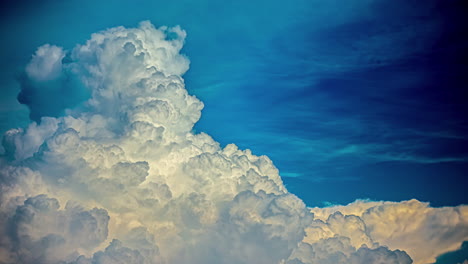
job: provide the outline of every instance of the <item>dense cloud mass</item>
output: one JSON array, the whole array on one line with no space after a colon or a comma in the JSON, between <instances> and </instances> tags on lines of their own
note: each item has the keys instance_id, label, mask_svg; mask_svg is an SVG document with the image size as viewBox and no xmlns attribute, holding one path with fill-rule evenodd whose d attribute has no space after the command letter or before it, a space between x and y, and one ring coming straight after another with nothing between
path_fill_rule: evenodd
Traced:
<instances>
[{"instance_id":1,"label":"dense cloud mass","mask_svg":"<svg viewBox=\"0 0 468 264\"><path fill-rule=\"evenodd\" d=\"M372 241L393 248L403 249L418 263L434 263L436 257L445 252L458 249L463 241L468 238L468 206L433 208L428 204L414 200L399 202L379 202L357 201L346 206L337 206L326 208L312 208L315 217L328 232L326 235L343 234L351 239L351 243L356 246L364 243L368 244ZM316 232L313 226L311 231Z\"/></svg>"},{"instance_id":2,"label":"dense cloud mass","mask_svg":"<svg viewBox=\"0 0 468 264\"><path fill-rule=\"evenodd\" d=\"M455 249L468 237L468 206L432 208L427 204L415 200L398 203L358 201L347 206L324 208L307 208L301 200L286 190L277 170L268 157L254 155L248 150L241 150L231 143L223 148L207 134L193 132L192 127L200 119L203 103L187 93L181 76L189 69L189 60L181 53L186 33L178 27L156 29L148 22L142 22L138 28L117 27L93 34L87 42L69 51L50 45L41 46L25 69L25 81L34 85L22 91L34 116L32 105L42 105L44 98L31 96L30 92L39 93L50 85L57 91L65 89L87 89L76 94L91 94L88 100L72 108L62 109L65 114L60 117L43 117L26 128L8 130L3 139L4 154L1 158L0 191L0 263L284 263L292 264L387 263L402 264L431 262L438 254ZM69 79L78 80L81 85L70 85Z\"/></svg>"}]
</instances>

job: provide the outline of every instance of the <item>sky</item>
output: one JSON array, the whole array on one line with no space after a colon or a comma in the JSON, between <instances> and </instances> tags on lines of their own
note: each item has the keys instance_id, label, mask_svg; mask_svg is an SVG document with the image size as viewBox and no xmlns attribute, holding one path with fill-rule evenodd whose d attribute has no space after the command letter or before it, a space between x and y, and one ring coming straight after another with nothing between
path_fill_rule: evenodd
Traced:
<instances>
[{"instance_id":1,"label":"sky","mask_svg":"<svg viewBox=\"0 0 468 264\"><path fill-rule=\"evenodd\" d=\"M203 245L211 245L186 226L206 224L213 233L219 226L211 226L214 213L201 216L198 224L184 222L185 216L179 212L189 207L212 208L205 203L213 203L213 213L229 201L229 213L245 211L251 201L269 201L287 189L306 205L302 208L287 195L284 204L294 204L294 213L311 207L317 220L311 225L306 212L288 234L305 231L306 238L280 236L284 241L258 248L258 252L271 252L272 248L283 248L273 258L307 262L309 244L317 257L326 243L334 244L332 237L320 236L310 230L347 237L353 250L341 249L344 260L334 253L315 260L321 263L358 262L380 250L404 264L406 251L415 263L457 264L466 261L467 217L466 176L468 171L467 70L468 31L464 21L468 7L464 1L355 0L351 1L234 1L230 3L215 1L92 1L5 1L0 12L0 68L0 130L3 134L13 128L24 128L5 134L1 148L3 172L2 187L6 188L12 175L31 175L17 170L27 168L37 173L47 187L32 191L20 184L11 187L2 201L9 201L17 193L23 193L23 200L4 204L1 210L12 212L2 223L21 218L17 212L46 203L55 210L32 222L48 231L50 219L73 219L75 215L87 215L109 228L108 234L95 237L92 248L85 248L86 239L67 243L64 257L47 247L40 261L71 260L83 254L83 261L104 262L121 249L137 250L140 257L183 263L188 257L210 263L199 254L203 249L181 245L185 253L166 248L172 238L157 242L159 253L150 253L132 239L136 230L124 233L112 219L118 215L147 228L149 234L164 236L158 224L140 223L122 208L109 202L112 192L96 195L88 182L70 175L70 187L64 187L60 174L81 175L120 175L116 170L148 171L142 184L166 186L174 196L172 217L183 220L172 224ZM245 172L250 187L227 187L218 192L206 187L194 198L188 195L191 182L180 175L205 178L184 171L192 167L213 175L227 175L214 155L222 150L225 159L234 164L248 162L258 176ZM154 82L166 83L171 75L183 77L183 88L175 95L157 95L176 107L140 104L145 98L131 92L137 82L145 95L149 70L140 65L150 66L167 76ZM117 162L104 154L102 168L85 158L87 165L76 169L74 155L50 144L68 144L60 136L73 138L66 128L76 131L80 135L77 143L107 153L116 151L102 147L112 141L128 155ZM147 137L133 121L150 123L164 130L160 137L165 147L156 146L144 157L132 152L139 143L129 141L122 133L134 130ZM153 50L141 35L114 38L119 34L138 27L149 36L166 35L153 41L164 51ZM126 38L133 44L124 47L126 52L141 51L147 57L131 60L112 48ZM32 242L17 241L16 248L28 248L23 261L36 261L38 246L29 248ZM399 209L410 212L391 227L378 224ZM401 233L411 214L419 215L421 224L405 234ZM341 220L343 226L362 223L365 232L357 234L335 227ZM195 156L196 150L186 150L187 140L206 155L197 162L183 158ZM98 31L124 26L103 36L109 44L93 44L92 40L99 42ZM115 187L133 195L132 183L120 182ZM252 151L233 155L230 143ZM173 28L153 31L140 21ZM73 197L82 207L60 208ZM150 116L153 108L158 109L154 115L162 120L173 119L179 123L165 123ZM298 249L289 248L291 241L300 241L306 245ZM233 256L226 263L253 262ZM13 250L4 243L0 248L0 255ZM239 235L234 241L252 241L252 237ZM75 233L50 232L66 239ZM179 98L185 91L199 99ZM396 230L391 237L377 230ZM67 166L56 163L58 152ZM39 242L43 234L29 235ZM79 192L88 193L93 199L81 197ZM271 183L260 183L263 176L269 178ZM111 241L111 234L124 243ZM206 182L220 184L216 177ZM71 252L76 247L84 248L82 252ZM459 220L442 220L452 215ZM249 197L241 191L254 191ZM423 246L432 248L424 254ZM225 257L222 247L217 252ZM219 221L230 227L232 223Z\"/></svg>"}]
</instances>

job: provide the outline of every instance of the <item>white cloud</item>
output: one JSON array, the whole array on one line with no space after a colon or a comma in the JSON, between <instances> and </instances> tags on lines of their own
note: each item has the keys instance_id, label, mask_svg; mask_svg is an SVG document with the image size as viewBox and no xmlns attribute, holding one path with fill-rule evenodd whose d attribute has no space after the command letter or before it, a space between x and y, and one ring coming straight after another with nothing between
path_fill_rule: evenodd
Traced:
<instances>
[{"instance_id":1,"label":"white cloud","mask_svg":"<svg viewBox=\"0 0 468 264\"><path fill-rule=\"evenodd\" d=\"M84 210L79 204L69 201L64 209L59 211L60 205L56 199L47 197L44 193L38 196L30 197L25 200L23 205L18 205L15 211L6 219L2 219L9 228L2 230L2 245L4 250L12 254L16 253L18 255L13 262L30 263L55 263L62 260L66 260L76 258L79 254L93 249L105 240L108 232L107 228L109 217L106 210L95 208L91 210ZM9 256L10 260L14 256ZM2 261L8 261L3 258Z\"/></svg>"},{"instance_id":2,"label":"white cloud","mask_svg":"<svg viewBox=\"0 0 468 264\"><path fill-rule=\"evenodd\" d=\"M12 129L6 132L3 138L3 144L7 152L5 154L11 158L18 160L22 160L30 157L37 152L40 146L46 138L50 137L58 128L58 120L52 118L44 117L39 125L35 122L31 123L26 130L21 129Z\"/></svg>"},{"instance_id":3,"label":"white cloud","mask_svg":"<svg viewBox=\"0 0 468 264\"><path fill-rule=\"evenodd\" d=\"M344 234L351 238L356 236L363 239L355 239L357 245L366 239L393 249L403 249L412 257L416 264L431 263L436 261L436 257L446 252L458 249L463 241L468 240L468 206L444 207L438 208L430 207L428 203L412 200L400 202L373 202L360 200L345 206L336 206L325 208L312 208L311 210L318 219L325 221L329 231L328 236L340 235ZM337 229L334 224L336 215L343 219L343 214L355 218L359 225L339 225Z\"/></svg>"},{"instance_id":4,"label":"white cloud","mask_svg":"<svg viewBox=\"0 0 468 264\"><path fill-rule=\"evenodd\" d=\"M60 76L62 71L62 60L65 56L64 50L60 47L52 45L47 44L38 48L35 54L32 58L30 62L26 67L26 72L29 78L36 81L48 81L56 78Z\"/></svg>"},{"instance_id":5,"label":"white cloud","mask_svg":"<svg viewBox=\"0 0 468 264\"><path fill-rule=\"evenodd\" d=\"M91 92L91 97L83 106L63 117L43 119L40 125L34 123L24 130L9 130L3 144L6 155L0 159L1 173L0 220L2 236L0 243L0 262L9 263L152 263L411 263L409 256L398 248L412 252L402 237L385 238L385 232L396 229L395 234L414 224L408 219L422 212L442 246L433 243L423 244L443 251L467 237L460 235L449 236L443 231L464 227L466 220L465 213L456 223L441 216L438 209L404 203L357 203L344 207L308 209L301 200L286 190L276 168L267 156L254 156L249 150L239 150L233 143L223 148L206 133L192 133L192 126L200 119L203 102L188 94L181 75L188 70L189 60L180 53L186 33L179 28L155 28L148 22L142 22L138 28L128 29L119 27L96 33L83 45L79 45L71 51L71 62L66 64L67 72L79 78ZM50 51L41 53L41 61L58 61L55 51L63 49L49 47ZM443 209L454 217L466 211L465 207ZM47 70L43 75L32 73L39 67L28 66L32 75L50 77L55 70ZM414 253L417 261L431 258L433 253L421 254L419 250ZM426 228L414 228L412 234L416 243ZM39 65L37 54L29 65ZM411 209L416 213L405 216Z\"/></svg>"}]
</instances>

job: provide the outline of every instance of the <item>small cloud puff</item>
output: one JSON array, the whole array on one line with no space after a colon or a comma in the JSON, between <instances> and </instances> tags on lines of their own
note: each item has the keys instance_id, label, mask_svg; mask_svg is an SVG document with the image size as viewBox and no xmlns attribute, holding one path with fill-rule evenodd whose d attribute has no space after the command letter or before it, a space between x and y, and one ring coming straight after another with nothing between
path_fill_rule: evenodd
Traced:
<instances>
[{"instance_id":1,"label":"small cloud puff","mask_svg":"<svg viewBox=\"0 0 468 264\"><path fill-rule=\"evenodd\" d=\"M189 60L180 54L186 33L178 27L157 29L148 22L142 22L138 28L117 27L93 34L87 42L74 48L62 64L64 54L61 48L50 46L40 48L26 70L30 82L42 82L33 88L34 93L46 93L48 85L57 85L51 77L77 80L81 85L68 86L72 91L83 86L89 91L89 98L74 109L52 117L42 117L43 112L35 116L39 118L27 128L8 130L3 142L5 153L0 159L0 263L296 263L386 263L405 264L413 262L405 250L419 263L433 257L433 253L425 253L404 242L405 230L411 230L412 241L419 242L428 226L436 227L430 235L437 236L438 245L429 243L413 245L447 250L467 237L465 233L451 235L455 229L466 227L465 207L437 209L415 201L396 203L357 203L342 207L308 209L301 200L286 190L276 168L268 157L255 155L232 144L223 148L206 133L195 134L191 128L200 119L203 102L187 93L182 75L188 70ZM409 219L419 219L416 224Z\"/></svg>"},{"instance_id":2,"label":"small cloud puff","mask_svg":"<svg viewBox=\"0 0 468 264\"><path fill-rule=\"evenodd\" d=\"M29 63L26 67L26 73L29 78L33 80L38 82L47 81L57 78L61 74L62 68L62 60L66 54L64 50L60 47L53 45L46 44L38 48L35 54Z\"/></svg>"}]
</instances>

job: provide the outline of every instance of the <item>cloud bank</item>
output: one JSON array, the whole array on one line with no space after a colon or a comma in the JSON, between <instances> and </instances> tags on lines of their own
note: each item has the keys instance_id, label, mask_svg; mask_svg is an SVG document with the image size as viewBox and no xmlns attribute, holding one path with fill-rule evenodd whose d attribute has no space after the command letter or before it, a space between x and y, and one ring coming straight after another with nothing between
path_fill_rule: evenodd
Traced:
<instances>
[{"instance_id":1,"label":"cloud bank","mask_svg":"<svg viewBox=\"0 0 468 264\"><path fill-rule=\"evenodd\" d=\"M25 81L34 84L21 92L31 110L31 116L41 117L38 106L53 103L48 96L31 96L37 94L59 93L65 89L86 89L69 93L89 94L89 99L79 104L64 103L59 108L64 114L59 117L42 117L23 129L12 129L6 133L2 143L5 151L0 160L0 263L299 263L392 263L399 264L432 262L438 254L456 249L467 238L468 210L466 206L435 208L415 200L398 203L360 201L346 206L326 208L307 208L301 200L286 190L276 168L268 157L255 155L232 144L222 147L207 134L192 132L193 125L200 119L203 102L187 93L182 76L189 68L189 59L180 53L186 34L181 28L155 27L148 22L142 22L138 28L117 27L93 34L88 41L68 52L59 47L48 45L40 47L26 68Z\"/></svg>"}]
</instances>

